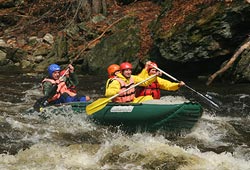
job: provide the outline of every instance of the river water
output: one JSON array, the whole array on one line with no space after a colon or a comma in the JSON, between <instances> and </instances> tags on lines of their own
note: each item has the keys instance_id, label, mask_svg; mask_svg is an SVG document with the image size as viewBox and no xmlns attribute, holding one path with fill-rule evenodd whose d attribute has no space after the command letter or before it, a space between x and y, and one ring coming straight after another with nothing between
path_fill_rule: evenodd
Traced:
<instances>
[{"instance_id":1,"label":"river water","mask_svg":"<svg viewBox=\"0 0 250 170\"><path fill-rule=\"evenodd\" d=\"M1 84L0 115L0 170L52 170L77 170L120 169L147 170L151 169L178 170L250 170L250 88L249 84L240 84L236 85L224 83L214 84L210 87L205 86L203 82L185 82L190 86L203 94L207 93L214 98L212 99L221 101L221 110L219 111L213 109L205 102L195 94L184 88L177 92L165 92L163 99L172 98L178 100L186 99L195 100L203 105L204 109L203 115L195 127L189 132L185 132L176 134L172 132L159 132L153 133L139 132L131 134L127 134L117 128L112 130L107 127L98 126L86 119L85 114L74 114L71 109L67 109L64 114L54 115L52 112L50 117L46 119L42 119L37 112L31 112L32 106L37 98L41 96L39 83L42 79L43 75L36 76L13 73L4 73L0 75ZM80 78L79 92L83 94L90 95L94 101L103 94L105 79L104 77L85 76Z\"/></svg>"}]
</instances>

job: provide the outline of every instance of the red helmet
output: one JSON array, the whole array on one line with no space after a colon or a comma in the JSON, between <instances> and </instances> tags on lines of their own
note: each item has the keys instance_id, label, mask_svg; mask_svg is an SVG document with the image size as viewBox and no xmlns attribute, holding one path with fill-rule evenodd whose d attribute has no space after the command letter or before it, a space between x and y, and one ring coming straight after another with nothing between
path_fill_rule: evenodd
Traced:
<instances>
[{"instance_id":1,"label":"red helmet","mask_svg":"<svg viewBox=\"0 0 250 170\"><path fill-rule=\"evenodd\" d=\"M152 63L148 66L147 71L149 72L152 68L157 67L158 68L157 64L154 62L150 62Z\"/></svg>"},{"instance_id":2,"label":"red helmet","mask_svg":"<svg viewBox=\"0 0 250 170\"><path fill-rule=\"evenodd\" d=\"M113 76L115 72L120 70L120 66L116 64L114 64L110 65L107 69L107 71L109 76Z\"/></svg>"},{"instance_id":3,"label":"red helmet","mask_svg":"<svg viewBox=\"0 0 250 170\"><path fill-rule=\"evenodd\" d=\"M131 69L132 71L132 64L128 62L124 62L120 64L120 69L121 71L127 69Z\"/></svg>"}]
</instances>

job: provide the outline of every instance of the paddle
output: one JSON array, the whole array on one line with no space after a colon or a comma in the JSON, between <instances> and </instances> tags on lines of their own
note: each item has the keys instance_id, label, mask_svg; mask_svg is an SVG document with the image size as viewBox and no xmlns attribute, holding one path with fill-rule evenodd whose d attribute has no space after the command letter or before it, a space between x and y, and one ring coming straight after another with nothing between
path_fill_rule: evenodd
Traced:
<instances>
[{"instance_id":1,"label":"paddle","mask_svg":"<svg viewBox=\"0 0 250 170\"><path fill-rule=\"evenodd\" d=\"M211 104L215 109L220 110L220 106L213 101L212 102L212 97L207 95L208 96L205 96L198 92L192 88L185 84L185 88L186 87L197 94ZM152 65L152 67L156 69L164 74L170 78L177 82L181 82L179 80L170 75L159 68Z\"/></svg>"},{"instance_id":2,"label":"paddle","mask_svg":"<svg viewBox=\"0 0 250 170\"><path fill-rule=\"evenodd\" d=\"M42 109L43 108L47 106L48 105L48 101L47 100L52 97L57 93L57 89L58 87L57 85L53 85L49 92L48 91L48 95L42 97L37 100L33 106L34 110L38 112L40 112ZM69 70L69 68L67 68L63 75L60 76L59 80L62 79Z\"/></svg>"},{"instance_id":3,"label":"paddle","mask_svg":"<svg viewBox=\"0 0 250 170\"><path fill-rule=\"evenodd\" d=\"M48 95L45 96L40 98L40 99L37 100L33 106L34 110L38 112L39 112L43 109L42 108L47 106L48 105L48 101L47 100L55 95L57 91L58 86L57 85L53 85L48 94Z\"/></svg>"},{"instance_id":4,"label":"paddle","mask_svg":"<svg viewBox=\"0 0 250 170\"><path fill-rule=\"evenodd\" d=\"M93 102L86 107L86 112L89 116L90 115L102 109L107 105L109 101L119 96L120 95L119 93L109 98L101 98ZM143 83L156 76L156 75L157 74L153 75L142 81L130 87L123 92L126 92L130 90L130 89L134 88L139 85Z\"/></svg>"}]
</instances>

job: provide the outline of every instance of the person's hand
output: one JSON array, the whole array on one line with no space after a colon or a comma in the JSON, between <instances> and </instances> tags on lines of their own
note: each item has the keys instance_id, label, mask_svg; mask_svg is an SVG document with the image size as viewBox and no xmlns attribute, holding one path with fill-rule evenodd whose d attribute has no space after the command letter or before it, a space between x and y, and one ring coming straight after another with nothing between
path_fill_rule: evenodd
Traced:
<instances>
[{"instance_id":1,"label":"person's hand","mask_svg":"<svg viewBox=\"0 0 250 170\"><path fill-rule=\"evenodd\" d=\"M70 63L68 66L70 73L73 73L74 72L74 68Z\"/></svg>"},{"instance_id":2,"label":"person's hand","mask_svg":"<svg viewBox=\"0 0 250 170\"><path fill-rule=\"evenodd\" d=\"M64 80L60 77L58 80L55 80L56 84L58 84Z\"/></svg>"},{"instance_id":3,"label":"person's hand","mask_svg":"<svg viewBox=\"0 0 250 170\"><path fill-rule=\"evenodd\" d=\"M145 65L145 69L147 70L151 64L152 62L151 61L147 61Z\"/></svg>"},{"instance_id":4,"label":"person's hand","mask_svg":"<svg viewBox=\"0 0 250 170\"><path fill-rule=\"evenodd\" d=\"M157 70L158 76L162 76L162 72L158 71Z\"/></svg>"},{"instance_id":5,"label":"person's hand","mask_svg":"<svg viewBox=\"0 0 250 170\"><path fill-rule=\"evenodd\" d=\"M58 83L65 81L65 77L63 76L62 76L58 79Z\"/></svg>"},{"instance_id":6,"label":"person's hand","mask_svg":"<svg viewBox=\"0 0 250 170\"><path fill-rule=\"evenodd\" d=\"M156 71L156 75L158 76L162 76L162 72L158 71Z\"/></svg>"},{"instance_id":7,"label":"person's hand","mask_svg":"<svg viewBox=\"0 0 250 170\"><path fill-rule=\"evenodd\" d=\"M178 85L180 87L185 86L185 83L182 81L180 81Z\"/></svg>"}]
</instances>

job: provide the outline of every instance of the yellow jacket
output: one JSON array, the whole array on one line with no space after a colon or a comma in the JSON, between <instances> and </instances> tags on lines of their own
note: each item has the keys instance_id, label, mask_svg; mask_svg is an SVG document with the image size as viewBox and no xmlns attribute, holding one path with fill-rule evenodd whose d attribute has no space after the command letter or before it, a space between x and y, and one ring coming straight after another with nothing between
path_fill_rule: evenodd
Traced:
<instances>
[{"instance_id":1,"label":"yellow jacket","mask_svg":"<svg viewBox=\"0 0 250 170\"><path fill-rule=\"evenodd\" d=\"M110 80L107 81L106 86L105 96L108 97L108 98L113 96L119 93L121 88L119 81L118 81L114 79L114 80L111 81L113 82L109 82ZM138 77L140 76L131 75L131 76L134 80L134 82L135 84L141 82L145 80L147 78ZM155 80L156 82L156 77L154 77L149 80L139 85L142 86L147 86L154 82ZM125 81L126 84L129 84L130 83L130 79L126 79L120 72L117 76L117 78L119 78L124 81Z\"/></svg>"},{"instance_id":2,"label":"yellow jacket","mask_svg":"<svg viewBox=\"0 0 250 170\"><path fill-rule=\"evenodd\" d=\"M175 91L179 89L179 83L175 83L159 77L157 77L156 80L158 82L159 86L160 89L165 90L171 91ZM147 79L145 78L149 77L149 75L146 69L144 69L141 71L142 72L138 74L138 76L144 79Z\"/></svg>"}]
</instances>

